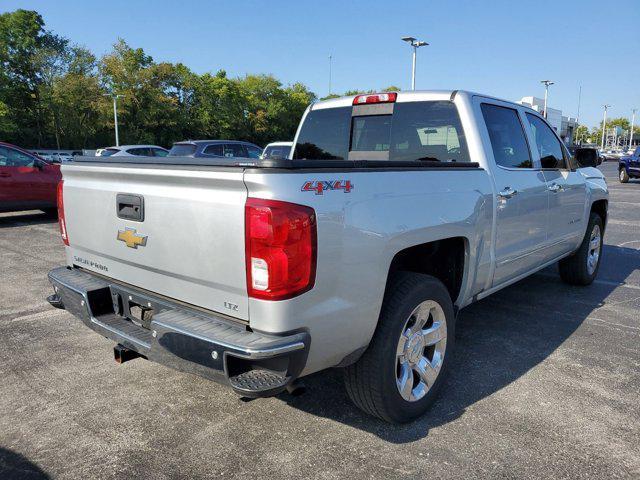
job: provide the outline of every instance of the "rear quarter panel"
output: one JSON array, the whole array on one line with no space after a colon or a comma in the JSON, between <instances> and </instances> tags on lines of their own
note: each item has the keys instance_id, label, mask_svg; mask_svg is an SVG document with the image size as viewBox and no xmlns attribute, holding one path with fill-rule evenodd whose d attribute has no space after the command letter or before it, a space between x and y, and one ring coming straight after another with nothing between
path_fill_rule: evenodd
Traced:
<instances>
[{"instance_id":1,"label":"rear quarter panel","mask_svg":"<svg viewBox=\"0 0 640 480\"><path fill-rule=\"evenodd\" d=\"M457 303L461 304L483 288L489 274L492 215L492 194L488 174L483 169L461 170L410 170L401 171L299 171L271 173L255 170L246 171L244 180L250 197L276 199L314 207L318 221L318 261L315 285L313 289L293 299L277 302L249 299L249 315L252 328L268 332L276 332L306 328L311 335L311 348L304 374L339 364L344 357L367 344L374 333L383 298L389 267L394 256L403 249L426 242L453 237L465 237L467 245L465 278ZM308 181L328 181L349 180L354 187L349 193L339 190L327 190L321 195L300 189Z\"/></svg>"}]
</instances>

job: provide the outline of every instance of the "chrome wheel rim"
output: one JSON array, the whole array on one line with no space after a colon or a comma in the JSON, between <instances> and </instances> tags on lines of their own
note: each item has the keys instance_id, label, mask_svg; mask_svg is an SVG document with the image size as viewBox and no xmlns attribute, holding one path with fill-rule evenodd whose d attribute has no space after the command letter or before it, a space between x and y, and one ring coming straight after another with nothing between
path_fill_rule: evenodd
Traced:
<instances>
[{"instance_id":1,"label":"chrome wheel rim","mask_svg":"<svg viewBox=\"0 0 640 480\"><path fill-rule=\"evenodd\" d=\"M597 267L599 259L600 254L601 242L601 234L599 225L595 224L593 228L590 237L588 250L587 257L587 270L590 276L594 273Z\"/></svg>"},{"instance_id":2,"label":"chrome wheel rim","mask_svg":"<svg viewBox=\"0 0 640 480\"><path fill-rule=\"evenodd\" d=\"M620 170L619 175L620 180L624 180L624 170Z\"/></svg>"},{"instance_id":3,"label":"chrome wheel rim","mask_svg":"<svg viewBox=\"0 0 640 480\"><path fill-rule=\"evenodd\" d=\"M436 302L428 299L417 306L405 322L397 347L396 356L396 382L398 390L403 399L410 402L414 402L423 398L435 382L441 370L444 358L447 338L447 330L446 319L442 307Z\"/></svg>"}]
</instances>

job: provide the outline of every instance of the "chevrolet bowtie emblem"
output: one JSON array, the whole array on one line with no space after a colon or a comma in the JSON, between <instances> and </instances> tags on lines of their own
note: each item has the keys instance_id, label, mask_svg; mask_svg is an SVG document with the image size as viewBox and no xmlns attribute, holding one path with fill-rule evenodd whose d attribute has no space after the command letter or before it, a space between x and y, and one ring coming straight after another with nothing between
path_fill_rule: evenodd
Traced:
<instances>
[{"instance_id":1,"label":"chevrolet bowtie emblem","mask_svg":"<svg viewBox=\"0 0 640 480\"><path fill-rule=\"evenodd\" d=\"M125 243L127 247L137 249L138 246L146 246L147 236L137 234L135 229L126 227L124 231L120 230L118 232L117 239Z\"/></svg>"}]
</instances>

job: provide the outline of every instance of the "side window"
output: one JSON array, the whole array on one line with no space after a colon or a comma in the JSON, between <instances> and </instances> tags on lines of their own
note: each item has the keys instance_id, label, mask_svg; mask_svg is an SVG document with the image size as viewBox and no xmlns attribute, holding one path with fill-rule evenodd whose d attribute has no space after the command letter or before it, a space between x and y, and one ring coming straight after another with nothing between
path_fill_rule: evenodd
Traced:
<instances>
[{"instance_id":1,"label":"side window","mask_svg":"<svg viewBox=\"0 0 640 480\"><path fill-rule=\"evenodd\" d=\"M222 144L212 144L214 145L209 145L203 150L203 154L218 156L223 156L223 148Z\"/></svg>"},{"instance_id":2,"label":"side window","mask_svg":"<svg viewBox=\"0 0 640 480\"><path fill-rule=\"evenodd\" d=\"M239 144L224 144L223 156L231 158L236 157L245 157L245 154L243 146Z\"/></svg>"},{"instance_id":3,"label":"side window","mask_svg":"<svg viewBox=\"0 0 640 480\"><path fill-rule=\"evenodd\" d=\"M151 156L151 154L150 149L146 148L135 148L127 150L127 153L138 156Z\"/></svg>"},{"instance_id":4,"label":"side window","mask_svg":"<svg viewBox=\"0 0 640 480\"><path fill-rule=\"evenodd\" d=\"M488 130L494 156L496 163L502 167L511 168L532 168L533 164L523 128L519 118L517 110L490 104L481 104L481 110Z\"/></svg>"},{"instance_id":5,"label":"side window","mask_svg":"<svg viewBox=\"0 0 640 480\"><path fill-rule=\"evenodd\" d=\"M18 151L10 148L0 147L0 166L19 167L35 167L35 158Z\"/></svg>"},{"instance_id":6,"label":"side window","mask_svg":"<svg viewBox=\"0 0 640 480\"><path fill-rule=\"evenodd\" d=\"M248 154L249 158L253 158L256 159L260 158L261 153L261 149L251 146L247 145L246 147Z\"/></svg>"},{"instance_id":7,"label":"side window","mask_svg":"<svg viewBox=\"0 0 640 480\"><path fill-rule=\"evenodd\" d=\"M159 157L166 157L168 154L168 152L164 150L157 148L152 148L152 149L154 156Z\"/></svg>"},{"instance_id":8,"label":"side window","mask_svg":"<svg viewBox=\"0 0 640 480\"><path fill-rule=\"evenodd\" d=\"M565 169L567 168L563 151L562 145L548 125L540 118L532 114L527 113L527 117L533 133L538 151L540 155L542 168L547 169Z\"/></svg>"}]
</instances>

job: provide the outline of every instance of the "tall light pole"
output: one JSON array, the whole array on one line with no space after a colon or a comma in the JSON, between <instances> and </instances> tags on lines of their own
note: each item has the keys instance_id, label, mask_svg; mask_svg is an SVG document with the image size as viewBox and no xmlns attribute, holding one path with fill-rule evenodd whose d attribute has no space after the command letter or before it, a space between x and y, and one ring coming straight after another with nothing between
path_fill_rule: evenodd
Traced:
<instances>
[{"instance_id":1,"label":"tall light pole","mask_svg":"<svg viewBox=\"0 0 640 480\"><path fill-rule=\"evenodd\" d=\"M612 105L605 104L604 106L603 104L604 110L604 114L602 132L601 150L604 150L605 144L606 124L607 116L607 112L608 108Z\"/></svg>"},{"instance_id":2,"label":"tall light pole","mask_svg":"<svg viewBox=\"0 0 640 480\"><path fill-rule=\"evenodd\" d=\"M547 113L548 97L548 92L549 86L554 84L554 82L549 80L542 80L541 83L545 85L544 109L544 118L547 119L548 117Z\"/></svg>"},{"instance_id":3,"label":"tall light pole","mask_svg":"<svg viewBox=\"0 0 640 480\"><path fill-rule=\"evenodd\" d=\"M631 149L632 148L633 132L635 120L636 109L632 109L632 118L630 131L629 140L629 149Z\"/></svg>"},{"instance_id":4,"label":"tall light pole","mask_svg":"<svg viewBox=\"0 0 640 480\"><path fill-rule=\"evenodd\" d=\"M118 129L117 108L117 99L123 97L123 95L111 94L104 94L104 96L112 97L113 101L114 116L115 134L115 146L119 146L119 134Z\"/></svg>"},{"instance_id":5,"label":"tall light pole","mask_svg":"<svg viewBox=\"0 0 640 480\"><path fill-rule=\"evenodd\" d=\"M329 85L328 94L331 95L332 91L332 55L329 55L328 59L329 63Z\"/></svg>"},{"instance_id":6,"label":"tall light pole","mask_svg":"<svg viewBox=\"0 0 640 480\"><path fill-rule=\"evenodd\" d=\"M413 50L412 61L412 90L415 90L415 85L416 63L416 58L417 48L424 46L428 46L429 44L423 41L420 41L413 37L402 37L402 40L410 44Z\"/></svg>"}]
</instances>

